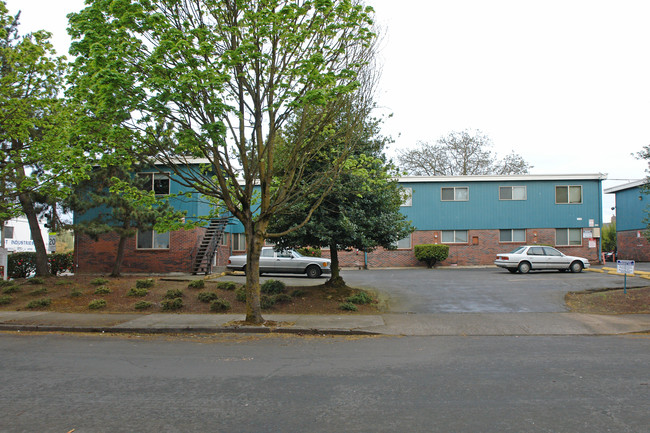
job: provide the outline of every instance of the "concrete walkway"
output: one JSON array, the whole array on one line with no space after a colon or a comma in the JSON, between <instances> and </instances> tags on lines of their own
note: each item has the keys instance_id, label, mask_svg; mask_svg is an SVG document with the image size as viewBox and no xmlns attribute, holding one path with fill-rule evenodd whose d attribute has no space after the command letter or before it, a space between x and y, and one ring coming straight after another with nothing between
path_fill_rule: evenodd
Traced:
<instances>
[{"instance_id":1,"label":"concrete walkway","mask_svg":"<svg viewBox=\"0 0 650 433\"><path fill-rule=\"evenodd\" d=\"M266 320L273 323L266 326L243 326L236 322L244 320L244 315L232 314L118 314L34 312L13 312L0 312L0 331L49 331L72 332L145 333L274 333L301 334L438 336L592 335L611 335L650 332L650 314L600 315L569 313L452 313L430 314L388 314L366 315L351 314L331 315L285 315L273 314L263 315Z\"/></svg>"}]
</instances>

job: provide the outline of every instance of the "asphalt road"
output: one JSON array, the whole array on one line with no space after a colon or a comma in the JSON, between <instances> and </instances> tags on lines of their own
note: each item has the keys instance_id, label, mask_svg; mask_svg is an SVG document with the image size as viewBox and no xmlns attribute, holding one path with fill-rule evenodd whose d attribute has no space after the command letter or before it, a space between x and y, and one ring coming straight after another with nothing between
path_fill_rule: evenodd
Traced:
<instances>
[{"instance_id":1,"label":"asphalt road","mask_svg":"<svg viewBox=\"0 0 650 433\"><path fill-rule=\"evenodd\" d=\"M448 432L554 432L558 433L649 432L650 356L648 336L606 337L410 337L316 338L245 336L198 337L182 340L169 337L136 337L0 334L0 432L83 433L110 432Z\"/></svg>"},{"instance_id":2,"label":"asphalt road","mask_svg":"<svg viewBox=\"0 0 650 433\"><path fill-rule=\"evenodd\" d=\"M567 311L563 298L567 292L594 289L623 287L623 277L593 272L584 272L576 274L553 271L533 272L526 274L511 274L505 270L494 267L486 268L447 268L427 269L423 268L397 269L343 270L341 275L349 286L375 290L386 303L388 310L395 313L488 313L563 312ZM321 284L325 281L325 277L312 280L300 276L270 275L261 279L281 279L290 285ZM628 278L627 287L643 286L648 285L648 281L637 278ZM245 282L244 276L225 277L238 282Z\"/></svg>"}]
</instances>

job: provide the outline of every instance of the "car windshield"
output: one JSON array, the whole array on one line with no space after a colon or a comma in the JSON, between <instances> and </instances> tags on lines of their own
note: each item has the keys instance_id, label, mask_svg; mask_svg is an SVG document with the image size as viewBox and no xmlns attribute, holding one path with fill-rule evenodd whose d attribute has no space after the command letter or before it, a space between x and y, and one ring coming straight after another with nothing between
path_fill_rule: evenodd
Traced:
<instances>
[{"instance_id":1,"label":"car windshield","mask_svg":"<svg viewBox=\"0 0 650 433\"><path fill-rule=\"evenodd\" d=\"M524 252L525 247L518 247L510 252L510 254L520 254Z\"/></svg>"}]
</instances>

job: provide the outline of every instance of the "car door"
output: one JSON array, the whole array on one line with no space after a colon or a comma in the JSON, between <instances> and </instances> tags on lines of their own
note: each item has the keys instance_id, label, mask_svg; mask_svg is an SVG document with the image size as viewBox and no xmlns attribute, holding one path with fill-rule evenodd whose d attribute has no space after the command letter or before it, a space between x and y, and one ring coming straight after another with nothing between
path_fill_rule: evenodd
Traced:
<instances>
[{"instance_id":1,"label":"car door","mask_svg":"<svg viewBox=\"0 0 650 433\"><path fill-rule=\"evenodd\" d=\"M532 269L546 269L548 264L546 256L544 255L544 251L542 247L530 247L527 252L527 258L531 265Z\"/></svg>"},{"instance_id":2,"label":"car door","mask_svg":"<svg viewBox=\"0 0 650 433\"><path fill-rule=\"evenodd\" d=\"M260 273L265 273L263 272L270 273L275 272L276 265L275 252L272 248L263 248L261 252L260 259Z\"/></svg>"},{"instance_id":3,"label":"car door","mask_svg":"<svg viewBox=\"0 0 650 433\"><path fill-rule=\"evenodd\" d=\"M283 273L294 273L297 271L293 267L293 256L290 250L284 250L282 251L276 252L276 272Z\"/></svg>"},{"instance_id":4,"label":"car door","mask_svg":"<svg viewBox=\"0 0 650 433\"><path fill-rule=\"evenodd\" d=\"M544 247L545 254L548 259L548 268L553 269L563 269L568 268L570 264L568 258L559 251L553 248L549 247Z\"/></svg>"}]
</instances>

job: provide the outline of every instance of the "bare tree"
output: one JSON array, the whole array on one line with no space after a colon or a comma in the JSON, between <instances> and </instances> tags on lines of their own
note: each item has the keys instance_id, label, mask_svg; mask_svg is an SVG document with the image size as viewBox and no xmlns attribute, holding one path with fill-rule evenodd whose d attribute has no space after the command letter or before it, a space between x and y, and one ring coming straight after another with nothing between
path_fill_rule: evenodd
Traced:
<instances>
[{"instance_id":1,"label":"bare tree","mask_svg":"<svg viewBox=\"0 0 650 433\"><path fill-rule=\"evenodd\" d=\"M438 139L436 144L425 142L418 142L417 148L399 152L398 157L400 168L412 175L432 176L475 175L497 174L502 175L528 173L531 166L519 155L513 152L502 159L498 159L497 155L490 150L493 144L489 137L478 130L473 131L465 130L460 132L453 132Z\"/></svg>"}]
</instances>

